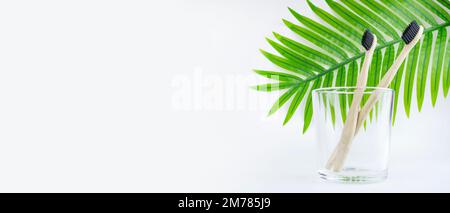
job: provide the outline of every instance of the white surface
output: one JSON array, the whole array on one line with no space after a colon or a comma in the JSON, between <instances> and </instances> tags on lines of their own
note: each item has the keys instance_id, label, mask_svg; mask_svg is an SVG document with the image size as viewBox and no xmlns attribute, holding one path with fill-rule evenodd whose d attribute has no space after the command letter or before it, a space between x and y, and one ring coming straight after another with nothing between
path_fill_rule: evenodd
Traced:
<instances>
[{"instance_id":1,"label":"white surface","mask_svg":"<svg viewBox=\"0 0 450 213\"><path fill-rule=\"evenodd\" d=\"M432 110L428 96L422 113L413 112L413 117L407 121L402 110L393 134L393 148L390 180L380 184L366 185L344 185L324 183L316 178L314 161L314 128L306 135L301 135L299 117L286 127L281 127L282 117L265 118L270 102L252 105L246 102L260 96L261 100L270 96L248 91L248 85L255 83L251 68L274 68L258 52L259 48L270 49L263 38L273 31L287 32L281 21L282 17L292 19L285 7L290 6L311 15L304 2L283 0L273 1L244 0L90 1L1 1L0 6L0 191L5 192L450 192L450 130L450 100L439 99L437 108ZM194 97L198 94L230 104L233 109L224 111L216 108L180 111L172 103L180 94ZM184 78L187 82L195 82L195 73L203 73L207 85L195 93L191 87L181 88L177 81ZM225 78L230 79L231 84L214 89ZM232 102L225 100L225 94L230 94Z\"/></svg>"}]
</instances>

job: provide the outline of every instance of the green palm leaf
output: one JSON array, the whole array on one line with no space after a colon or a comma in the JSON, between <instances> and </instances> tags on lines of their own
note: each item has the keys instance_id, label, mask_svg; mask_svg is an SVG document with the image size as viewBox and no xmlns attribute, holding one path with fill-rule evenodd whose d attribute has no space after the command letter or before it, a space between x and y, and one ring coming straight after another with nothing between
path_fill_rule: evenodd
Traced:
<instances>
[{"instance_id":1,"label":"green palm leaf","mask_svg":"<svg viewBox=\"0 0 450 213\"><path fill-rule=\"evenodd\" d=\"M438 2L445 6L447 9L450 9L450 1L448 0L438 0Z\"/></svg>"},{"instance_id":2,"label":"green palm leaf","mask_svg":"<svg viewBox=\"0 0 450 213\"><path fill-rule=\"evenodd\" d=\"M389 34L389 32L388 32L383 29L379 29L375 27L366 20L365 19L360 17L350 10L348 10L343 6L332 0L326 0L327 3L329 7L333 9L336 13L361 31L363 31L368 28L372 30L378 37L381 41L383 44L386 41L382 32Z\"/></svg>"},{"instance_id":3,"label":"green palm leaf","mask_svg":"<svg viewBox=\"0 0 450 213\"><path fill-rule=\"evenodd\" d=\"M304 122L303 133L305 133L308 129L311 123L313 113L312 100L312 93L310 92L308 96L307 101L305 105L304 118ZM321 84L321 78L320 78L316 80L315 81L311 89L311 91L318 88Z\"/></svg>"},{"instance_id":4,"label":"green palm leaf","mask_svg":"<svg viewBox=\"0 0 450 213\"><path fill-rule=\"evenodd\" d=\"M381 75L382 76L384 76L393 63L395 59L395 48L392 44L392 46L387 47L385 51L384 56L383 65L381 69L382 70Z\"/></svg>"},{"instance_id":5,"label":"green palm leaf","mask_svg":"<svg viewBox=\"0 0 450 213\"><path fill-rule=\"evenodd\" d=\"M336 86L339 87L345 87L346 85L346 71L345 66L341 66L338 70L336 81ZM347 121L346 120L347 112L347 105L348 99L347 101L348 96L344 95L340 95L339 97L339 101L341 116L343 122Z\"/></svg>"},{"instance_id":6,"label":"green palm leaf","mask_svg":"<svg viewBox=\"0 0 450 213\"><path fill-rule=\"evenodd\" d=\"M292 87L299 86L299 83L295 82L282 82L280 83L266 84L254 86L253 88L258 91L267 92L272 92L281 90L288 89Z\"/></svg>"},{"instance_id":7,"label":"green palm leaf","mask_svg":"<svg viewBox=\"0 0 450 213\"><path fill-rule=\"evenodd\" d=\"M277 111L296 93L299 88L300 87L293 87L290 89L281 96L275 103L270 110L268 116L269 114L269 116L273 114Z\"/></svg>"},{"instance_id":8,"label":"green palm leaf","mask_svg":"<svg viewBox=\"0 0 450 213\"><path fill-rule=\"evenodd\" d=\"M295 113L301 102L302 102L303 98L307 92L309 85L307 87L306 85L302 87L298 87L296 90L296 94L292 101L287 114L284 121L284 125L287 124Z\"/></svg>"},{"instance_id":9,"label":"green palm leaf","mask_svg":"<svg viewBox=\"0 0 450 213\"><path fill-rule=\"evenodd\" d=\"M425 34L422 40L421 53L421 55L419 63L420 65L418 70L417 79L417 92L418 110L421 111L422 109L425 93L425 91L428 73L430 58L432 47L433 35L430 31L429 33Z\"/></svg>"},{"instance_id":10,"label":"green palm leaf","mask_svg":"<svg viewBox=\"0 0 450 213\"><path fill-rule=\"evenodd\" d=\"M402 82L403 74L405 69L405 65L406 61L402 63L402 64L399 68L399 69L390 86L390 88L396 91L394 101L393 124L395 124L396 117L397 113L399 97ZM401 43L398 48L397 53L397 57L403 49L405 44Z\"/></svg>"},{"instance_id":11,"label":"green palm leaf","mask_svg":"<svg viewBox=\"0 0 450 213\"><path fill-rule=\"evenodd\" d=\"M443 28L438 31L437 40L434 51L433 58L433 63L431 75L431 89L432 103L435 107L437 99L439 90L439 88L441 74L443 67L444 58L447 33L446 29L443 29Z\"/></svg>"},{"instance_id":12,"label":"green palm leaf","mask_svg":"<svg viewBox=\"0 0 450 213\"><path fill-rule=\"evenodd\" d=\"M416 0L412 1L408 0L407 1L403 0L398 0L394 1L390 0L382 0L382 1L386 6L392 10L398 11L400 16L405 20L409 22L413 20L421 20L424 25L428 20L432 24L436 23L436 21L432 18L430 18L429 13L424 10L423 7L419 6ZM415 13L414 14L409 11L414 11Z\"/></svg>"},{"instance_id":13,"label":"green palm leaf","mask_svg":"<svg viewBox=\"0 0 450 213\"><path fill-rule=\"evenodd\" d=\"M420 43L412 49L411 54L408 59L408 61L406 67L405 77L405 81L404 85L405 85L403 98L404 96L404 103L405 111L408 118L410 116L410 112L412 95L413 88L418 61L418 58L420 50Z\"/></svg>"},{"instance_id":14,"label":"green palm leaf","mask_svg":"<svg viewBox=\"0 0 450 213\"><path fill-rule=\"evenodd\" d=\"M322 71L325 69L324 68L315 62L302 55L295 52L281 45L276 42L272 41L271 39L267 39L267 40L272 47L283 56L290 60L296 67L301 67L304 71L309 73L312 74L316 72Z\"/></svg>"},{"instance_id":15,"label":"green palm leaf","mask_svg":"<svg viewBox=\"0 0 450 213\"><path fill-rule=\"evenodd\" d=\"M340 46L347 51L351 52L351 53L355 54L359 53L359 49L355 43L345 38L339 34L314 21L313 20L301 15L290 8L289 9L296 19L303 24L308 27L317 32L325 38L330 41Z\"/></svg>"},{"instance_id":16,"label":"green palm leaf","mask_svg":"<svg viewBox=\"0 0 450 213\"><path fill-rule=\"evenodd\" d=\"M443 78L444 96L447 97L449 92L450 86L450 60L447 59L450 58L450 37L449 40L447 43L446 55L445 56L446 60L445 62Z\"/></svg>"},{"instance_id":17,"label":"green palm leaf","mask_svg":"<svg viewBox=\"0 0 450 213\"><path fill-rule=\"evenodd\" d=\"M445 21L449 21L450 20L450 16L448 12L435 2L431 0L418 0L419 4L420 3L428 9L430 10L435 14Z\"/></svg>"},{"instance_id":18,"label":"green palm leaf","mask_svg":"<svg viewBox=\"0 0 450 213\"><path fill-rule=\"evenodd\" d=\"M407 25L408 24L405 20L404 22L405 17L400 17L396 14L393 13L386 10L387 8L376 1L370 0L361 0L361 2L367 6L369 8L376 13L380 15L387 20L387 22L391 23L396 29L400 29Z\"/></svg>"},{"instance_id":19,"label":"green palm leaf","mask_svg":"<svg viewBox=\"0 0 450 213\"><path fill-rule=\"evenodd\" d=\"M384 34L388 35L392 38L399 38L399 36L394 28L393 28L381 18L377 16L379 15L372 16L373 14L366 8L361 5L357 2L353 0L342 0L343 3L357 14L365 19L375 27L378 29L382 29L381 30Z\"/></svg>"},{"instance_id":20,"label":"green palm leaf","mask_svg":"<svg viewBox=\"0 0 450 213\"><path fill-rule=\"evenodd\" d=\"M256 73L269 79L272 79L282 81L297 81L301 82L303 80L298 76L294 75L280 72L268 71L258 70L254 70L255 72Z\"/></svg>"},{"instance_id":21,"label":"green palm leaf","mask_svg":"<svg viewBox=\"0 0 450 213\"><path fill-rule=\"evenodd\" d=\"M295 33L311 42L326 51L330 54L335 54L336 57L340 59L344 59L348 57L348 56L345 51L340 48L339 46L328 40L322 37L319 33L300 26L292 23L286 20L284 20L285 25L289 28Z\"/></svg>"},{"instance_id":22,"label":"green palm leaf","mask_svg":"<svg viewBox=\"0 0 450 213\"><path fill-rule=\"evenodd\" d=\"M329 24L335 28L339 32L340 32L346 36L353 41L357 41L361 37L359 35L364 31L354 29L352 26L340 20L335 18L335 17L324 10L318 7L313 4L308 0L308 4L313 11L318 16L325 22Z\"/></svg>"},{"instance_id":23,"label":"green palm leaf","mask_svg":"<svg viewBox=\"0 0 450 213\"><path fill-rule=\"evenodd\" d=\"M322 64L327 65L329 66L337 63L337 61L333 58L319 51L288 38L274 32L274 36L283 44L292 50L314 61L316 61Z\"/></svg>"},{"instance_id":24,"label":"green palm leaf","mask_svg":"<svg viewBox=\"0 0 450 213\"><path fill-rule=\"evenodd\" d=\"M336 119L336 115L335 108L333 104L334 103L329 103L329 105L325 102L328 100L324 99L325 104L324 102L325 107L329 107L329 110L332 123L333 127L335 126ZM322 87L327 88L331 87L333 86L334 74L335 73L330 73L326 75L323 81Z\"/></svg>"},{"instance_id":25,"label":"green palm leaf","mask_svg":"<svg viewBox=\"0 0 450 213\"><path fill-rule=\"evenodd\" d=\"M297 111L302 110L304 123L303 132L307 131L311 123L313 113L311 95L312 90L323 87L346 86L355 86L360 66L364 58L364 51L359 45L361 36L364 30L368 28L377 35L379 41L369 73L368 85L377 86L380 80L404 46L403 42L400 36L406 25L415 19L425 27L425 35L420 43L410 54L399 70L390 87L396 90L394 105L394 123L398 108L400 91L403 87L403 103L406 114L410 116L411 106L414 100L413 91L416 90L416 100L420 112L422 108L428 79L430 83L431 103L435 106L442 83L443 93L446 98L450 87L450 45L447 36L450 23L450 16L447 11L450 7L449 0L399 0L395 1L387 0L325 0L332 12L327 11L316 6L311 1L307 0L308 5L317 17L307 17L291 8L289 9L294 19L290 21L283 18L284 24L293 32L303 39L289 38L274 32L275 39L267 39L276 54L271 51L260 50L265 57L282 70L276 71L269 71L258 70L254 72L264 77L278 82L256 86L255 89L266 92L286 90L271 108L269 115L273 114L290 101L284 124L288 123ZM341 110L342 121L346 119L346 112L352 98L343 97L339 102L338 106L329 106L333 123L336 119L336 111Z\"/></svg>"},{"instance_id":26,"label":"green palm leaf","mask_svg":"<svg viewBox=\"0 0 450 213\"><path fill-rule=\"evenodd\" d=\"M381 69L383 57L382 53L380 49L376 50L373 57L371 66L370 67L368 79L367 86L376 87L378 84L381 78L382 69L381 71Z\"/></svg>"},{"instance_id":27,"label":"green palm leaf","mask_svg":"<svg viewBox=\"0 0 450 213\"><path fill-rule=\"evenodd\" d=\"M347 87L351 87L357 84L358 72L358 65L356 61L354 61L348 65L347 77L346 84ZM353 100L353 96L349 95L348 98L349 98L348 102L349 106L350 106Z\"/></svg>"},{"instance_id":28,"label":"green palm leaf","mask_svg":"<svg viewBox=\"0 0 450 213\"><path fill-rule=\"evenodd\" d=\"M414 14L418 17L425 22L429 23L431 25L436 25L437 23L432 14L427 12L423 7L421 7L419 2L417 1L409 1L401 0L403 1L398 1L404 4L401 6L406 6L409 10L414 11Z\"/></svg>"}]
</instances>

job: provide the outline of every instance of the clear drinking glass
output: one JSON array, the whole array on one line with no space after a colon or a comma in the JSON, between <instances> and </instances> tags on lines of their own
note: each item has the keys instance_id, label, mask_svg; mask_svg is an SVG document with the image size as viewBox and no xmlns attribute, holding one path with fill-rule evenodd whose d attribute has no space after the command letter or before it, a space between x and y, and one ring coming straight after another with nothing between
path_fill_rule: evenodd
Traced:
<instances>
[{"instance_id":1,"label":"clear drinking glass","mask_svg":"<svg viewBox=\"0 0 450 213\"><path fill-rule=\"evenodd\" d=\"M321 178L329 181L349 183L364 183L384 181L387 178L390 147L394 91L390 89L368 87L363 90L359 90L362 97L358 113L372 96L376 98L372 108L365 121L360 123L360 128L352 139L343 140L351 143L345 143L348 151L346 153L336 151L340 142L345 123L355 94L358 90L354 87L342 87L338 88L324 88L313 91L314 118L317 126L318 158L319 174ZM336 156L340 156L341 162L340 166L336 166ZM358 117L364 117L359 113Z\"/></svg>"}]
</instances>

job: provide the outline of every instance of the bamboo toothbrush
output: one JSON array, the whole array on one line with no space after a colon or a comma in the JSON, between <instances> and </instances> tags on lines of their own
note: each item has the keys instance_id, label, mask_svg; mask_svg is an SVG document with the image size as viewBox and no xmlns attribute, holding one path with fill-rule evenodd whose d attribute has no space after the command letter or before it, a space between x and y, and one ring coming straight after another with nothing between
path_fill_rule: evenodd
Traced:
<instances>
[{"instance_id":1,"label":"bamboo toothbrush","mask_svg":"<svg viewBox=\"0 0 450 213\"><path fill-rule=\"evenodd\" d=\"M382 88L387 88L391 83L397 72L399 68L406 58L410 52L419 42L423 35L424 28L418 25L416 21L413 21L405 30L403 33L402 38L406 45L399 56L380 82L378 86ZM355 134L357 133L363 124L372 109L377 102L380 95L376 92L371 95L366 103L359 113ZM349 147L344 147L341 153L337 155L334 162L333 167L336 172L342 170L343 165L348 154ZM348 141L344 141L343 144L349 146L353 138L348 138Z\"/></svg>"},{"instance_id":2,"label":"bamboo toothbrush","mask_svg":"<svg viewBox=\"0 0 450 213\"><path fill-rule=\"evenodd\" d=\"M402 38L406 44L407 44L398 58L388 71L380 82L378 87L382 88L386 88L390 85L398 70L401 65L415 45L417 45L423 35L424 28L418 25L416 21L413 21L407 28L404 32ZM359 115L356 134L366 119L372 108L376 103L378 98L378 94L374 93L368 100L364 107L362 109Z\"/></svg>"},{"instance_id":3,"label":"bamboo toothbrush","mask_svg":"<svg viewBox=\"0 0 450 213\"><path fill-rule=\"evenodd\" d=\"M357 81L357 85L351 106L348 114L346 123L344 125L343 131L341 136L340 141L337 147L333 153L327 164L327 169L332 169L333 163L336 159L337 155L340 151L340 149L348 146L344 146L348 141L349 143L355 134L356 127L358 119L358 115L361 101L363 97L364 91L367 83L368 71L370 67L376 46L377 46L377 37L368 30L366 30L362 38L362 46L366 49L366 53L360 76L359 76Z\"/></svg>"}]
</instances>

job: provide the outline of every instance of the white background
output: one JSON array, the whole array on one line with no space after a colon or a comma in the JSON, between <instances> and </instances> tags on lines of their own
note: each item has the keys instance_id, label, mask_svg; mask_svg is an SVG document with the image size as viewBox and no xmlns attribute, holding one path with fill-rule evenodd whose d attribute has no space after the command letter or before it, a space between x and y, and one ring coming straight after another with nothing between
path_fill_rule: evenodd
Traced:
<instances>
[{"instance_id":1,"label":"white background","mask_svg":"<svg viewBox=\"0 0 450 213\"><path fill-rule=\"evenodd\" d=\"M450 100L440 97L434 110L427 95L423 113L418 113L415 104L412 118L407 120L400 109L398 123L393 130L393 148L390 178L385 183L366 185L344 185L325 183L317 179L315 171L315 151L314 128L305 135L301 134L301 117L296 117L290 125L282 127L282 116L265 118L270 105L264 102L256 108L244 104L243 108L231 110L205 109L181 111L174 108L173 99L181 90L174 81L181 76L191 80L197 70L209 78L242 77L246 79L254 77L253 68L275 68L258 53L259 48L270 49L264 40L272 31L287 32L280 18L292 19L286 7L290 6L313 18L304 1L274 0L189 0L143 1L131 0L25 1L18 0L0 2L0 192L450 192ZM236 84L224 90L234 89L232 94L246 94L248 98L269 96L247 90L250 84ZM220 91L212 96L223 99Z\"/></svg>"}]
</instances>

